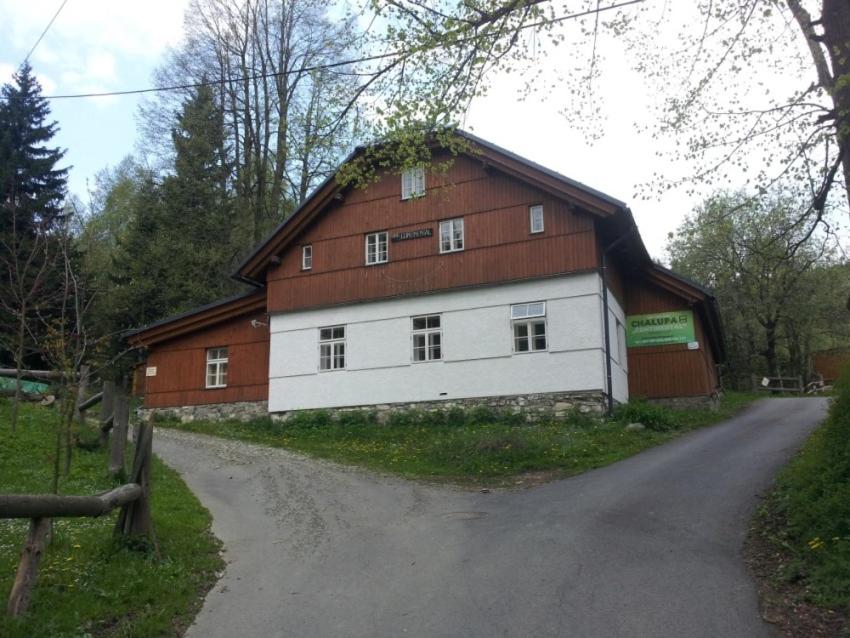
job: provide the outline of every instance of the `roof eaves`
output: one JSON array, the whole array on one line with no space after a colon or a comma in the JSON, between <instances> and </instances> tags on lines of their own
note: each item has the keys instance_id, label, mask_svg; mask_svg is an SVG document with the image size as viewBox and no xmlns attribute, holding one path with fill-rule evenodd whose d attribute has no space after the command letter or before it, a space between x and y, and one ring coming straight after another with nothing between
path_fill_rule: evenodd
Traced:
<instances>
[{"instance_id":1,"label":"roof eaves","mask_svg":"<svg viewBox=\"0 0 850 638\"><path fill-rule=\"evenodd\" d=\"M236 294L223 299L212 302L154 322L143 327L127 331L123 333L123 338L129 338L167 325L229 304L248 299L259 294L257 290L251 290L245 292Z\"/></svg>"}]
</instances>

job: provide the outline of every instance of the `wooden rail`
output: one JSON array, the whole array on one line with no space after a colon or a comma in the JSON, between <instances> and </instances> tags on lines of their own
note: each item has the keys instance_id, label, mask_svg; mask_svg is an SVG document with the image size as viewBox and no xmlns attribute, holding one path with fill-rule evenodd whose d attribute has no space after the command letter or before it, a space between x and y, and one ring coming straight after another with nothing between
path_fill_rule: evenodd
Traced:
<instances>
[{"instance_id":1,"label":"wooden rail","mask_svg":"<svg viewBox=\"0 0 850 638\"><path fill-rule=\"evenodd\" d=\"M779 392L787 392L801 394L805 391L802 377L798 376L792 377L772 377L752 375L752 387L754 391Z\"/></svg>"},{"instance_id":2,"label":"wooden rail","mask_svg":"<svg viewBox=\"0 0 850 638\"><path fill-rule=\"evenodd\" d=\"M45 494L0 494L0 518L30 518L30 524L7 607L10 616L17 617L26 611L35 585L40 561L47 545L52 519L58 517L98 517L120 508L114 534L126 537L146 537L156 552L156 544L150 509L150 466L152 455L152 425L143 423L137 426L135 451L129 483L100 494L88 496ZM119 430L123 430L123 436L114 436L109 461L109 471L114 475L124 475L124 447L126 443L128 412L127 398L118 393L114 418ZM113 422L113 415L109 415L109 422Z\"/></svg>"}]
</instances>

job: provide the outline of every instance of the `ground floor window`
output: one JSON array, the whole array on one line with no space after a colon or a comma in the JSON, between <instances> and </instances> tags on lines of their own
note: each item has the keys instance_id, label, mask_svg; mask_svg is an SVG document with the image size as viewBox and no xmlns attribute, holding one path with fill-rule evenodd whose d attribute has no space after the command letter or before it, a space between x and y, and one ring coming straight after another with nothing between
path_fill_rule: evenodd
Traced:
<instances>
[{"instance_id":1,"label":"ground floor window","mask_svg":"<svg viewBox=\"0 0 850 638\"><path fill-rule=\"evenodd\" d=\"M228 360L228 350L225 346L224 347L211 348L206 351L206 388L219 388L226 387L227 382Z\"/></svg>"},{"instance_id":2,"label":"ground floor window","mask_svg":"<svg viewBox=\"0 0 850 638\"><path fill-rule=\"evenodd\" d=\"M413 338L413 362L419 362L441 360L442 356L442 345L441 316L438 314L412 318Z\"/></svg>"},{"instance_id":3,"label":"ground floor window","mask_svg":"<svg viewBox=\"0 0 850 638\"><path fill-rule=\"evenodd\" d=\"M513 335L514 352L524 352L547 350L546 325L545 317L546 313L545 302L532 302L534 303L516 304L511 306L511 315Z\"/></svg>"},{"instance_id":4,"label":"ground floor window","mask_svg":"<svg viewBox=\"0 0 850 638\"><path fill-rule=\"evenodd\" d=\"M341 369L345 368L345 352L346 348L345 337L345 326L333 326L329 327L320 328L319 333L319 370L324 371Z\"/></svg>"}]
</instances>

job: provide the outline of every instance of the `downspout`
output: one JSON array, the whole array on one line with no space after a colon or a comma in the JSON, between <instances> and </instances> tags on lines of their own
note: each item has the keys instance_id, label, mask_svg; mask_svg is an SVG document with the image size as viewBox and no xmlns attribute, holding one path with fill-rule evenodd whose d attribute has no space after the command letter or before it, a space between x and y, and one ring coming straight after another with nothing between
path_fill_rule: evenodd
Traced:
<instances>
[{"instance_id":1,"label":"downspout","mask_svg":"<svg viewBox=\"0 0 850 638\"><path fill-rule=\"evenodd\" d=\"M638 228L634 223L627 231L616 240L602 250L601 261L601 274L603 290L603 317L606 371L606 415L610 417L613 413L613 403L612 370L610 344L610 323L609 319L608 282L608 269L607 256L609 252L626 239Z\"/></svg>"}]
</instances>

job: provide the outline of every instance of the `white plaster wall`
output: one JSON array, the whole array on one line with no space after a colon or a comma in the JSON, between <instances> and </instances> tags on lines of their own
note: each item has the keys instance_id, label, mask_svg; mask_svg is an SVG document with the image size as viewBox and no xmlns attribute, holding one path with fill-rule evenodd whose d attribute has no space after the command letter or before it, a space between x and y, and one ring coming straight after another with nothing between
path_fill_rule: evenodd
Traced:
<instances>
[{"instance_id":1,"label":"white plaster wall","mask_svg":"<svg viewBox=\"0 0 850 638\"><path fill-rule=\"evenodd\" d=\"M609 291L608 299L609 303L609 336L611 349L612 377L612 390L613 398L619 402L628 402L628 371L627 350L625 346L625 334L618 335L618 320L621 326L625 326L625 314L617 300Z\"/></svg>"},{"instance_id":2,"label":"white plaster wall","mask_svg":"<svg viewBox=\"0 0 850 638\"><path fill-rule=\"evenodd\" d=\"M599 276L593 273L519 283L274 315L271 320L269 411L275 412L284 410L546 392L603 390L605 383ZM510 304L547 300L547 331L549 350L542 352L513 354L509 310ZM442 314L443 361L412 364L411 315ZM346 325L346 370L318 372L318 328L340 324Z\"/></svg>"}]
</instances>

